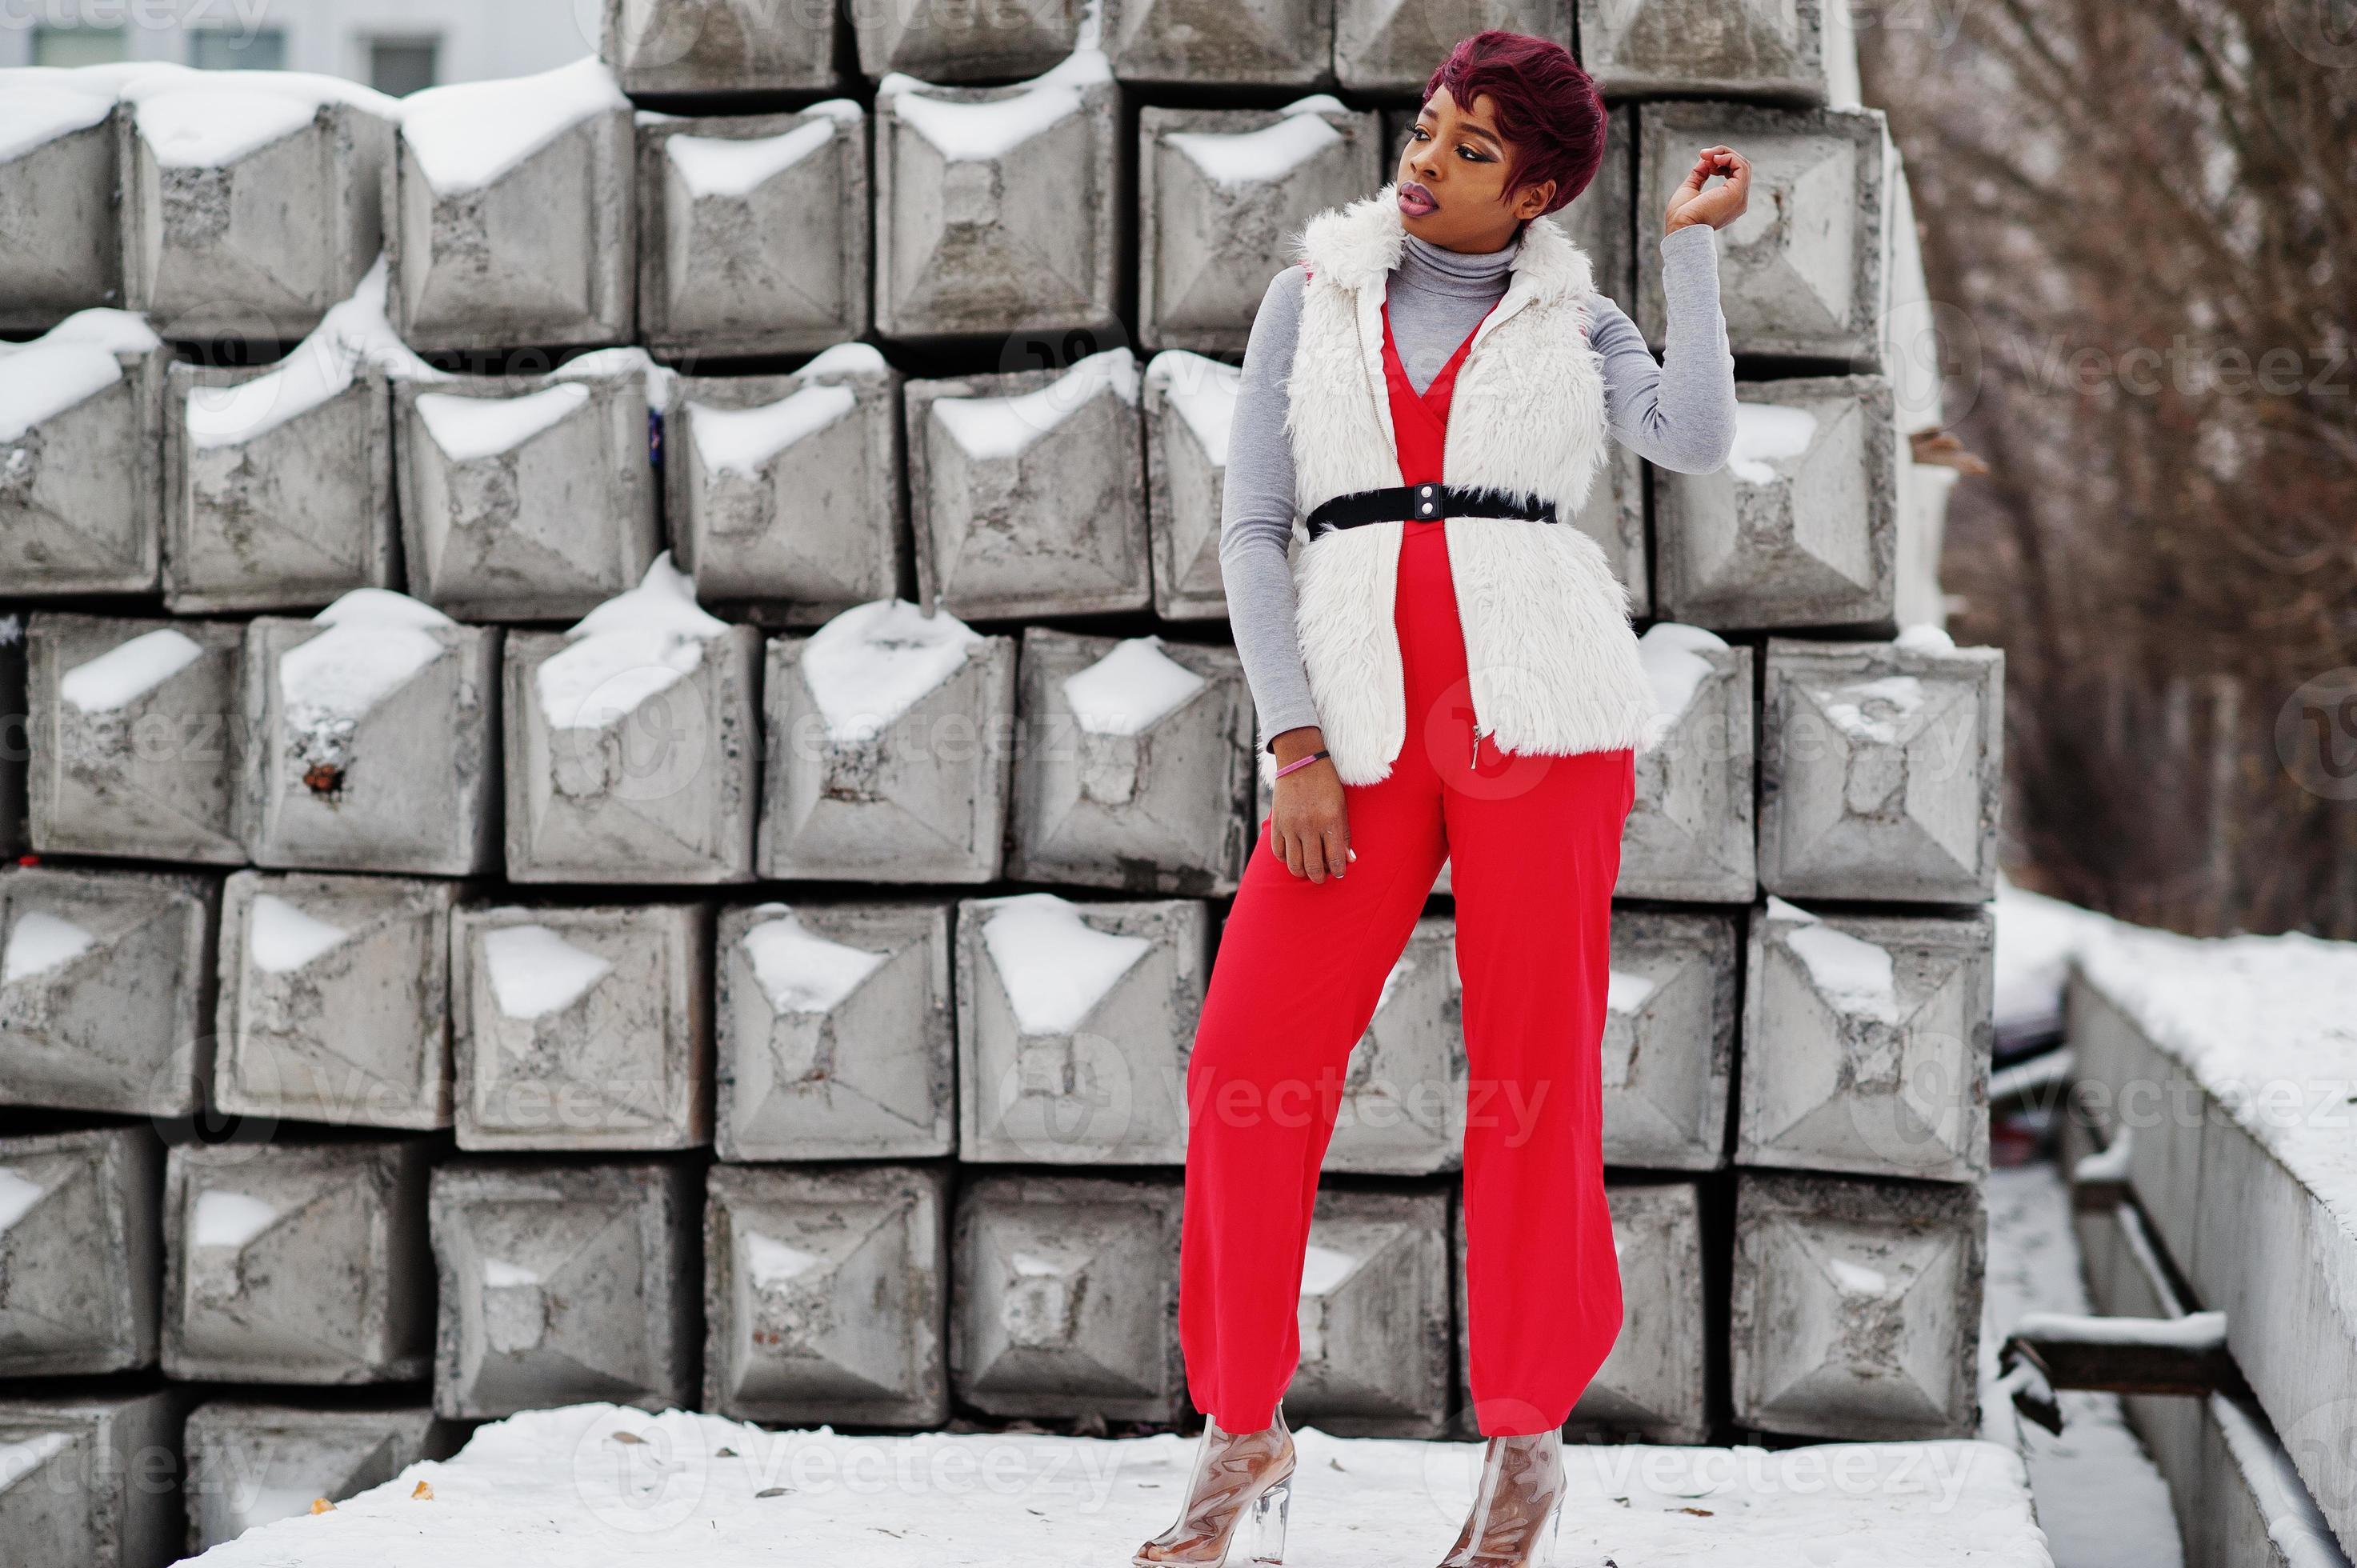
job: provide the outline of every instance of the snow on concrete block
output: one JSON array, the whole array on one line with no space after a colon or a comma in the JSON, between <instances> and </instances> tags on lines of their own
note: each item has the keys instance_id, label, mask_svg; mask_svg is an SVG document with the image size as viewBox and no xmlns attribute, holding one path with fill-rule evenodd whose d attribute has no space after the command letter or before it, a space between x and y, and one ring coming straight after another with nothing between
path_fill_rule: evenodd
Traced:
<instances>
[{"instance_id":1,"label":"snow on concrete block","mask_svg":"<svg viewBox=\"0 0 2357 1568\"><path fill-rule=\"evenodd\" d=\"M403 100L400 134L388 168L382 230L392 265L391 317L404 340L421 351L473 349L488 344L544 348L627 343L635 330L636 227L632 109L606 64L588 58L539 75L430 87Z\"/></svg>"},{"instance_id":2,"label":"snow on concrete block","mask_svg":"<svg viewBox=\"0 0 2357 1568\"><path fill-rule=\"evenodd\" d=\"M78 310L121 306L121 251L117 201L118 95L114 83L80 70L31 68L0 71L0 332L45 331Z\"/></svg>"},{"instance_id":3,"label":"snow on concrete block","mask_svg":"<svg viewBox=\"0 0 2357 1568\"><path fill-rule=\"evenodd\" d=\"M1892 643L1856 643L1769 639L1762 716L1760 874L1766 890L1790 897L1976 903L1994 897L2003 763L2003 651L1993 648L1956 648L1944 633L1928 626L1910 628Z\"/></svg>"},{"instance_id":4,"label":"snow on concrete block","mask_svg":"<svg viewBox=\"0 0 2357 1568\"><path fill-rule=\"evenodd\" d=\"M954 1153L955 1024L951 992L951 918L946 903L766 903L721 912L715 986L718 1030L715 1145L722 1160L741 1161L941 1157Z\"/></svg>"},{"instance_id":5,"label":"snow on concrete block","mask_svg":"<svg viewBox=\"0 0 2357 1568\"><path fill-rule=\"evenodd\" d=\"M405 381L395 388L399 499L408 583L419 599L473 619L541 619L580 615L638 583L662 546L658 487L651 454L651 435L669 397L673 377L636 348L584 355L545 376L469 377L429 387Z\"/></svg>"},{"instance_id":6,"label":"snow on concrete block","mask_svg":"<svg viewBox=\"0 0 2357 1568\"><path fill-rule=\"evenodd\" d=\"M905 388L909 490L920 603L968 617L1021 618L1144 609L1151 600L1137 360L1125 347L1080 358L1071 367L910 382Z\"/></svg>"},{"instance_id":7,"label":"snow on concrete block","mask_svg":"<svg viewBox=\"0 0 2357 1568\"><path fill-rule=\"evenodd\" d=\"M439 1289L434 1408L446 1418L483 1418L584 1399L601 1399L655 1411L694 1402L700 1281L695 1173L682 1164L657 1162L586 1165L458 1162L436 1168L428 1204Z\"/></svg>"},{"instance_id":8,"label":"snow on concrete block","mask_svg":"<svg viewBox=\"0 0 2357 1568\"><path fill-rule=\"evenodd\" d=\"M1017 880L1208 897L1234 891L1252 842L1246 819L1254 789L1254 709L1239 657L1231 646L1170 642L1153 633L1133 638L1089 637L1034 625L1023 632L1013 820L1006 875Z\"/></svg>"},{"instance_id":9,"label":"snow on concrete block","mask_svg":"<svg viewBox=\"0 0 2357 1568\"><path fill-rule=\"evenodd\" d=\"M901 72L951 81L990 81L1047 70L1084 43L1093 50L1100 35L1081 5L943 5L919 0L876 0L849 8L860 72L872 81L884 81Z\"/></svg>"},{"instance_id":10,"label":"snow on concrete block","mask_svg":"<svg viewBox=\"0 0 2357 1568\"><path fill-rule=\"evenodd\" d=\"M185 1117L203 1108L203 1082L210 1069L217 880L202 875L22 865L0 868L0 1102L158 1118Z\"/></svg>"},{"instance_id":11,"label":"snow on concrete block","mask_svg":"<svg viewBox=\"0 0 2357 1568\"><path fill-rule=\"evenodd\" d=\"M1624 826L1617 897L1749 904L1755 895L1753 654L1749 647L1729 645L1709 630L1679 623L1661 621L1639 640L1640 659L1655 693L1658 743L1637 756L1635 803Z\"/></svg>"},{"instance_id":12,"label":"snow on concrete block","mask_svg":"<svg viewBox=\"0 0 2357 1568\"><path fill-rule=\"evenodd\" d=\"M516 631L506 638L503 699L506 868L512 882L722 883L751 879L759 752L758 671L762 635L751 627L728 625L696 606L694 584L660 554L637 587L606 601L565 633Z\"/></svg>"},{"instance_id":13,"label":"snow on concrete block","mask_svg":"<svg viewBox=\"0 0 2357 1568\"><path fill-rule=\"evenodd\" d=\"M1982 1313L1986 1216L1980 1187L1744 1171L1737 1182L1730 1337L1733 1416L1741 1425L1782 1434L1887 1441L1968 1435L1978 1429L1976 1369Z\"/></svg>"},{"instance_id":14,"label":"snow on concrete block","mask_svg":"<svg viewBox=\"0 0 2357 1568\"><path fill-rule=\"evenodd\" d=\"M426 1140L400 1139L314 1144L177 1145L167 1156L165 1197L164 1368L175 1379L317 1385L385 1384L421 1378L425 1372L433 1313L426 1275Z\"/></svg>"},{"instance_id":15,"label":"snow on concrete block","mask_svg":"<svg viewBox=\"0 0 2357 1568\"><path fill-rule=\"evenodd\" d=\"M709 1133L710 1020L704 980L711 957L710 911L697 903L585 908L464 908L453 918L451 963L457 1143L466 1150L676 1150L702 1145Z\"/></svg>"},{"instance_id":16,"label":"snow on concrete block","mask_svg":"<svg viewBox=\"0 0 2357 1568\"><path fill-rule=\"evenodd\" d=\"M1734 913L1620 908L1612 915L1611 963L1602 1053L1604 1158L1609 1165L1657 1169L1709 1171L1726 1164L1727 1112L1734 1069L1741 946Z\"/></svg>"},{"instance_id":17,"label":"snow on concrete block","mask_svg":"<svg viewBox=\"0 0 2357 1568\"><path fill-rule=\"evenodd\" d=\"M1726 466L1705 475L1657 471L1654 477L1658 614L1717 628L1891 626L1895 604L1899 471L1908 454L1893 420L1889 383L1878 376L1843 376L1738 383L1735 439Z\"/></svg>"},{"instance_id":18,"label":"snow on concrete block","mask_svg":"<svg viewBox=\"0 0 2357 1568\"><path fill-rule=\"evenodd\" d=\"M764 684L767 754L757 862L763 876L877 882L989 882L1000 874L1013 749L1017 665L1015 639L978 634L945 610L928 615L907 600L881 599L845 611L807 638L777 637L769 645Z\"/></svg>"},{"instance_id":19,"label":"snow on concrete block","mask_svg":"<svg viewBox=\"0 0 2357 1568\"><path fill-rule=\"evenodd\" d=\"M910 575L910 553L901 487L904 446L899 402L903 376L870 344L841 341L789 375L683 378L666 416L665 502L674 556L704 603L739 607L749 618L802 628L820 625L854 606L896 596Z\"/></svg>"},{"instance_id":20,"label":"snow on concrete block","mask_svg":"<svg viewBox=\"0 0 2357 1568\"><path fill-rule=\"evenodd\" d=\"M1149 347L1241 353L1271 275L1295 262L1291 242L1307 220L1383 183L1380 119L1373 111L1352 112L1329 94L1316 94L1274 111L1147 107L1140 111L1138 156L1140 172L1139 314L1141 337Z\"/></svg>"},{"instance_id":21,"label":"snow on concrete block","mask_svg":"<svg viewBox=\"0 0 2357 1568\"><path fill-rule=\"evenodd\" d=\"M1373 1017L1349 1054L1334 1129L1320 1168L1329 1172L1414 1176L1456 1170L1461 1164L1469 1065L1462 1035L1462 988L1455 960L1455 919L1445 915L1419 918L1383 982Z\"/></svg>"},{"instance_id":22,"label":"snow on concrete block","mask_svg":"<svg viewBox=\"0 0 2357 1568\"><path fill-rule=\"evenodd\" d=\"M1317 1196L1306 1249L1297 1313L1300 1359L1283 1397L1288 1423L1353 1436L1436 1437L1447 1428L1450 1394L1450 1301L1453 1270L1449 1246L1449 1194L1439 1188L1403 1192L1320 1191Z\"/></svg>"},{"instance_id":23,"label":"snow on concrete block","mask_svg":"<svg viewBox=\"0 0 2357 1568\"><path fill-rule=\"evenodd\" d=\"M116 309L77 312L30 343L0 344L0 574L18 595L150 594L157 587L161 532L163 406L170 351L141 317Z\"/></svg>"},{"instance_id":24,"label":"snow on concrete block","mask_svg":"<svg viewBox=\"0 0 2357 1568\"><path fill-rule=\"evenodd\" d=\"M1363 93L1420 94L1434 68L1460 38L1483 29L1502 28L1548 38L1569 47L1574 38L1573 0L1449 0L1446 5L1426 0L1334 0L1333 62L1336 78L1344 90Z\"/></svg>"},{"instance_id":25,"label":"snow on concrete block","mask_svg":"<svg viewBox=\"0 0 2357 1568\"><path fill-rule=\"evenodd\" d=\"M1186 1138L1185 1068L1203 996L1209 937L1208 906L1194 899L1079 904L1043 891L959 902L957 936L960 1157L966 1162L1154 1165L1183 1163Z\"/></svg>"},{"instance_id":26,"label":"snow on concrete block","mask_svg":"<svg viewBox=\"0 0 2357 1568\"><path fill-rule=\"evenodd\" d=\"M729 1416L772 1423L837 1423L923 1428L941 1424L950 1415L943 1326L949 1294L950 1176L946 1166L866 1166L823 1169L715 1165L709 1170L704 1219L705 1339L702 1408Z\"/></svg>"},{"instance_id":27,"label":"snow on concrete block","mask_svg":"<svg viewBox=\"0 0 2357 1568\"><path fill-rule=\"evenodd\" d=\"M1103 32L1115 77L1124 82L1231 87L1238 85L1314 86L1331 82L1334 0L1104 0Z\"/></svg>"},{"instance_id":28,"label":"snow on concrete block","mask_svg":"<svg viewBox=\"0 0 2357 1568\"><path fill-rule=\"evenodd\" d=\"M947 88L894 70L878 83L875 103L876 252L875 306L877 331L887 338L1005 338L1010 333L1085 334L1118 343L1124 332L1115 314L1122 223L1130 205L1119 156L1118 94L1103 52L1083 47L1034 79L998 88ZM1002 14L926 6L928 16Z\"/></svg>"},{"instance_id":29,"label":"snow on concrete block","mask_svg":"<svg viewBox=\"0 0 2357 1568\"><path fill-rule=\"evenodd\" d=\"M1151 573L1156 615L1168 621L1223 619L1229 611L1219 558L1225 462L1241 373L1237 367L1182 349L1165 349L1148 360L1143 377Z\"/></svg>"},{"instance_id":30,"label":"snow on concrete block","mask_svg":"<svg viewBox=\"0 0 2357 1568\"><path fill-rule=\"evenodd\" d=\"M641 341L666 356L718 358L805 352L863 336L872 316L866 113L853 101L837 97L791 113L704 119L642 113L638 128L639 289Z\"/></svg>"},{"instance_id":31,"label":"snow on concrete block","mask_svg":"<svg viewBox=\"0 0 2357 1568\"><path fill-rule=\"evenodd\" d=\"M468 875L499 865L498 822L500 628L463 626L428 605L386 589L349 591L307 621L264 617L249 622L243 670L244 776L238 800L240 831L253 863L267 867Z\"/></svg>"},{"instance_id":32,"label":"snow on concrete block","mask_svg":"<svg viewBox=\"0 0 2357 1568\"><path fill-rule=\"evenodd\" d=\"M1857 71L1855 39L1846 6L1819 0L1801 0L1784 8L1727 12L1682 0L1578 0L1580 59L1603 91L1613 98L1707 94L1809 102L1856 102Z\"/></svg>"},{"instance_id":33,"label":"snow on concrete block","mask_svg":"<svg viewBox=\"0 0 2357 1568\"><path fill-rule=\"evenodd\" d=\"M602 58L612 62L621 88L627 93L705 96L806 91L834 86L834 59L840 23L834 8L781 0L603 0Z\"/></svg>"},{"instance_id":34,"label":"snow on concrete block","mask_svg":"<svg viewBox=\"0 0 2357 1568\"><path fill-rule=\"evenodd\" d=\"M186 1395L169 1388L142 1393L83 1392L40 1397L21 1392L0 1402L0 1533L11 1563L28 1568L163 1568L179 1559L181 1504L177 1487L156 1481L174 1475Z\"/></svg>"},{"instance_id":35,"label":"snow on concrete block","mask_svg":"<svg viewBox=\"0 0 2357 1568\"><path fill-rule=\"evenodd\" d=\"M107 1374L155 1366L158 1352L157 1305L162 1250L158 1194L165 1150L152 1129L133 1125L63 1133L0 1138L0 1275L9 1285L0 1303L0 1374L11 1378Z\"/></svg>"},{"instance_id":36,"label":"snow on concrete block","mask_svg":"<svg viewBox=\"0 0 2357 1568\"><path fill-rule=\"evenodd\" d=\"M214 1109L231 1114L344 1125L427 1131L450 1123L448 963L451 915L465 885L444 880L244 871L228 878L222 895Z\"/></svg>"},{"instance_id":37,"label":"snow on concrete block","mask_svg":"<svg viewBox=\"0 0 2357 1568\"><path fill-rule=\"evenodd\" d=\"M1986 909L1961 916L1816 915L1773 897L1752 919L1748 961L1737 1161L1744 1165L1956 1182L1977 1182L1988 1170L1987 1077L1992 1047L1994 919Z\"/></svg>"},{"instance_id":38,"label":"snow on concrete block","mask_svg":"<svg viewBox=\"0 0 2357 1568\"><path fill-rule=\"evenodd\" d=\"M30 842L41 853L142 857L221 865L243 865L248 856L234 830L232 804L243 737L237 718L244 628L237 623L34 613L27 629Z\"/></svg>"},{"instance_id":39,"label":"snow on concrete block","mask_svg":"<svg viewBox=\"0 0 2357 1568\"><path fill-rule=\"evenodd\" d=\"M1183 1185L1176 1179L1143 1180L995 1173L961 1184L952 1250L953 1279L949 1359L952 1388L961 1401L992 1415L1063 1417L1097 1414L1110 1421L1174 1422L1186 1394L1177 1317L1178 1239Z\"/></svg>"},{"instance_id":40,"label":"snow on concrete block","mask_svg":"<svg viewBox=\"0 0 2357 1568\"><path fill-rule=\"evenodd\" d=\"M187 1549L193 1556L239 1538L248 1530L284 1519L309 1516L317 1498L337 1504L391 1480L420 1459L441 1457L455 1446L456 1432L425 1407L375 1402L338 1409L271 1403L244 1399L215 1399L190 1412L184 1430L185 1470L181 1487L188 1509Z\"/></svg>"}]
</instances>

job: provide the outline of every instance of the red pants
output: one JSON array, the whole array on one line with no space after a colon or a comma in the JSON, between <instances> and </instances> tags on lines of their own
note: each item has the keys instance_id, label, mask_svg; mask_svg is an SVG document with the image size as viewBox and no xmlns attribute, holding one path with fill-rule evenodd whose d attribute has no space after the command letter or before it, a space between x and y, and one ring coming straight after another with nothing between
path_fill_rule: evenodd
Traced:
<instances>
[{"instance_id":1,"label":"red pants","mask_svg":"<svg viewBox=\"0 0 2357 1568\"><path fill-rule=\"evenodd\" d=\"M1187 1374L1195 1405L1230 1432L1265 1429L1299 1360L1297 1302L1318 1172L1334 1126L1348 1056L1371 1022L1385 976L1404 949L1446 857L1450 862L1470 1086L1463 1162L1471 1391L1483 1434L1533 1434L1560 1427L1616 1340L1622 1316L1620 1284L1602 1175L1600 1052L1609 977L1610 898L1635 779L1628 749L1566 756L1501 756L1486 735L1475 762L1466 659L1445 547L1446 521L1405 522L1394 613L1405 670L1407 739L1387 779L1343 789L1353 861L1321 884L1294 876L1275 852L1265 820L1220 941L1188 1072L1189 1123L1178 1313Z\"/></svg>"}]
</instances>

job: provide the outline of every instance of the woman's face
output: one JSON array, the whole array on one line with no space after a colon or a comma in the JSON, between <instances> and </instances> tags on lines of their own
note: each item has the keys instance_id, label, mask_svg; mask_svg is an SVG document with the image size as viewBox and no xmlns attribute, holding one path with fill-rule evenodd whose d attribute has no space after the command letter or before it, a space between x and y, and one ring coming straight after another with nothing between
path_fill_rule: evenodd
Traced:
<instances>
[{"instance_id":1,"label":"woman's face","mask_svg":"<svg viewBox=\"0 0 2357 1568\"><path fill-rule=\"evenodd\" d=\"M1510 202L1505 199L1506 178L1519 150L1500 136L1490 115L1493 102L1487 93L1476 96L1469 107L1459 107L1446 87L1437 90L1423 109L1404 146L1396 176L1396 197L1405 229L1432 244L1469 253L1495 251L1511 242L1520 222L1543 213L1553 196L1553 181L1523 188Z\"/></svg>"}]
</instances>

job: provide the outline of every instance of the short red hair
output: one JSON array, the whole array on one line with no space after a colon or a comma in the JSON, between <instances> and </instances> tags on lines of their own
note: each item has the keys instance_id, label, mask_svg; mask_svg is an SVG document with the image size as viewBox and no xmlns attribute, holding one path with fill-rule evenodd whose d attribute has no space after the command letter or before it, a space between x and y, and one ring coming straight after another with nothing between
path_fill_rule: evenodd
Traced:
<instances>
[{"instance_id":1,"label":"short red hair","mask_svg":"<svg viewBox=\"0 0 2357 1568\"><path fill-rule=\"evenodd\" d=\"M1568 204L1589 186L1603 161L1607 111L1595 82L1563 45L1544 38L1503 29L1489 29L1458 41L1423 90L1425 102L1445 86L1461 111L1469 111L1477 97L1490 96L1496 131L1515 148L1514 166L1510 169L1506 196L1552 179L1556 186L1548 212Z\"/></svg>"}]
</instances>

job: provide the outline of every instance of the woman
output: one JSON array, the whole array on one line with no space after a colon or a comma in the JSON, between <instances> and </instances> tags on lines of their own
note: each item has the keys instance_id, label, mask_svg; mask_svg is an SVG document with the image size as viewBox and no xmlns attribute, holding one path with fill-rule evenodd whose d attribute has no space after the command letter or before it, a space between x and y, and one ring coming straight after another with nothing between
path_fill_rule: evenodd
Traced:
<instances>
[{"instance_id":1,"label":"woman","mask_svg":"<svg viewBox=\"0 0 2357 1568\"><path fill-rule=\"evenodd\" d=\"M1257 706L1273 805L1225 925L1191 1055L1179 1316L1189 1391L1208 1423L1178 1520L1136 1552L1135 1564L1217 1563L1248 1540L1253 1561L1279 1561L1295 1453L1278 1402L1298 1360L1297 1301L1314 1197L1347 1063L1446 858L1451 865L1470 1089L1463 1158L1472 1409L1488 1444L1474 1508L1443 1568L1536 1561L1564 1488L1558 1431L1619 1334L1622 1304L1600 1162L1600 1041L1609 974L1609 899L1652 695L1639 662L1625 596L1598 547L1571 523L1615 437L1654 463L1686 473L1717 469L1734 439L1733 364L1718 308L1715 232L1744 210L1750 166L1725 145L1703 148L1664 215L1660 253L1668 313L1664 363L1592 281L1588 260L1549 216L1587 188L1603 156L1605 110L1592 82L1558 44L1491 30L1461 41L1432 78L1392 187L1313 220L1263 301L1247 346L1226 474L1221 561L1236 641ZM1297 567L1286 545L1308 514Z\"/></svg>"}]
</instances>

